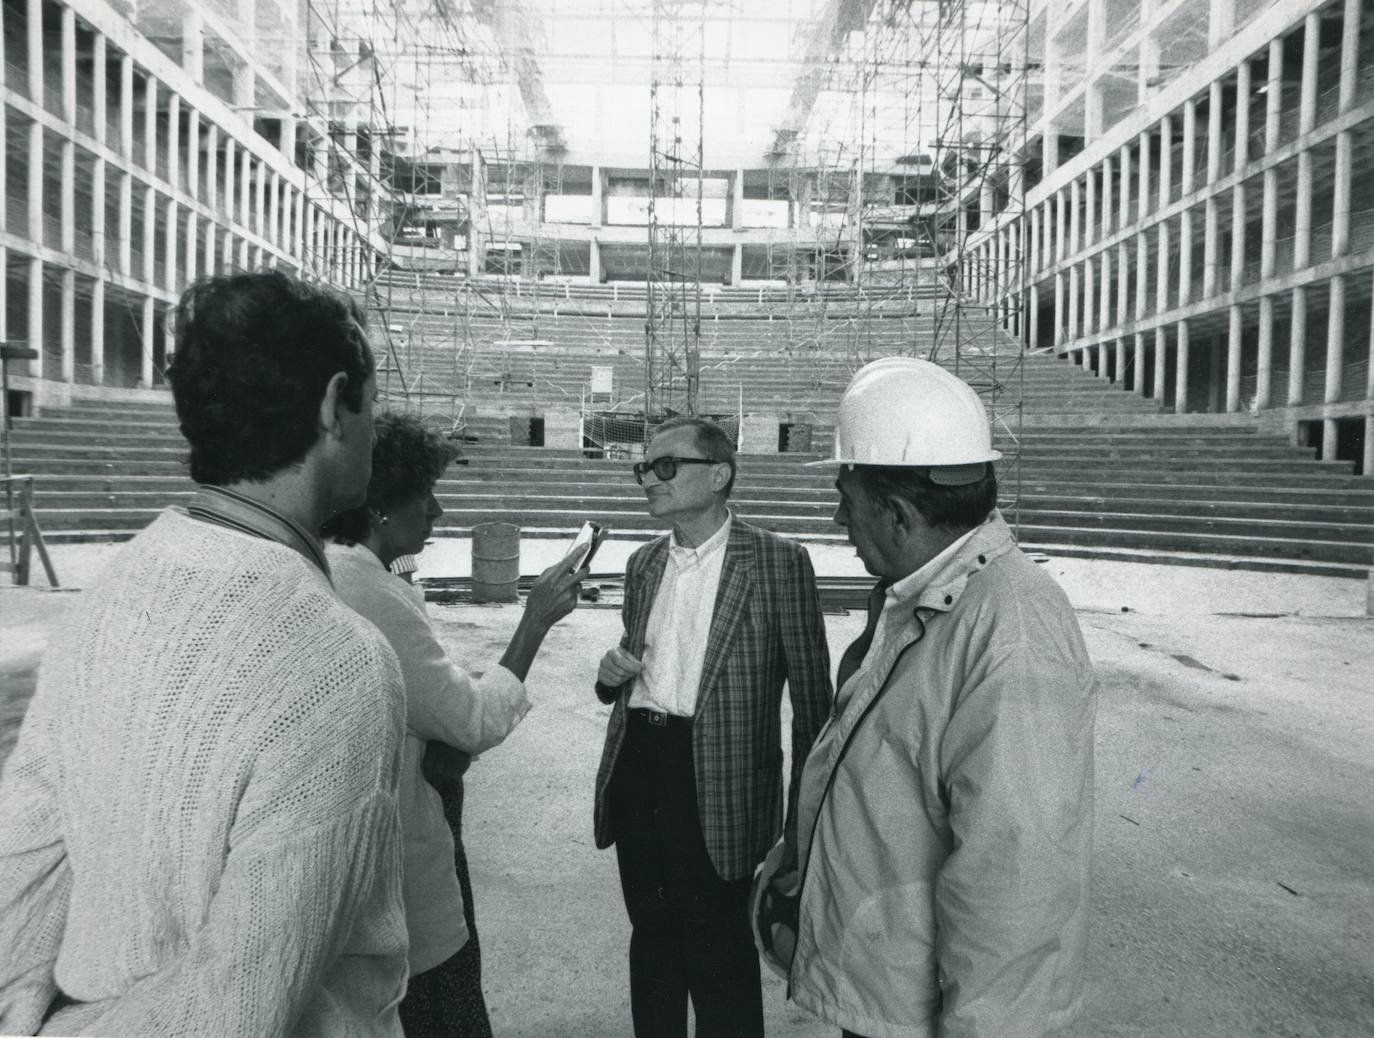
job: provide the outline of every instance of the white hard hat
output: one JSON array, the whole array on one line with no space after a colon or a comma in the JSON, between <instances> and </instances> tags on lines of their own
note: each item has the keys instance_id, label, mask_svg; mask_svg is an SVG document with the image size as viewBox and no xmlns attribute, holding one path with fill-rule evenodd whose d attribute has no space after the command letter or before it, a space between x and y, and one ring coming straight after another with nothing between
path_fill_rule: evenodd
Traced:
<instances>
[{"instance_id":1,"label":"white hard hat","mask_svg":"<svg viewBox=\"0 0 1374 1038\"><path fill-rule=\"evenodd\" d=\"M833 458L819 464L931 467L930 479L943 484L964 485L982 477L985 464L1002 456L992 448L991 433L984 407L973 389L956 376L934 363L910 357L886 357L871 362L854 375L842 398L836 423Z\"/></svg>"}]
</instances>

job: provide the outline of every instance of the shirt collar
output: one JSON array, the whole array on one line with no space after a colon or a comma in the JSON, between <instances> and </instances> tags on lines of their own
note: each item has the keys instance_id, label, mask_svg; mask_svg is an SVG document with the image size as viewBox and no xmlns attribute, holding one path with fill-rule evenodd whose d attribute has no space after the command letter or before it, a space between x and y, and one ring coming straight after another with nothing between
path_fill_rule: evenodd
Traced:
<instances>
[{"instance_id":1,"label":"shirt collar","mask_svg":"<svg viewBox=\"0 0 1374 1038\"><path fill-rule=\"evenodd\" d=\"M698 562L712 554L722 550L728 540L733 518L733 513L727 513L727 518L709 538L696 547L686 547L678 543L675 530L670 532L669 539L670 557L677 563Z\"/></svg>"},{"instance_id":2,"label":"shirt collar","mask_svg":"<svg viewBox=\"0 0 1374 1038\"><path fill-rule=\"evenodd\" d=\"M293 519L256 500L223 486L198 485L196 493L186 510L191 517L279 543L297 552L321 571L328 580L330 572L323 548L318 538Z\"/></svg>"}]
</instances>

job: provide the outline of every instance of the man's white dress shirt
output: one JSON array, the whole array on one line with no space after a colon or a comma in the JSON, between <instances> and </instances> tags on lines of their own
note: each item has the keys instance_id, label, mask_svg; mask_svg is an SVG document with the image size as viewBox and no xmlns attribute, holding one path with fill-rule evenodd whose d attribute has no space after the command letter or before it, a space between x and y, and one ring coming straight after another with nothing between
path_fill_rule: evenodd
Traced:
<instances>
[{"instance_id":1,"label":"man's white dress shirt","mask_svg":"<svg viewBox=\"0 0 1374 1038\"><path fill-rule=\"evenodd\" d=\"M643 658L644 668L636 678L629 702L630 708L644 708L687 717L694 715L724 556L732 521L729 517L714 534L695 549L679 545L674 534L670 534L669 553L647 625Z\"/></svg>"}]
</instances>

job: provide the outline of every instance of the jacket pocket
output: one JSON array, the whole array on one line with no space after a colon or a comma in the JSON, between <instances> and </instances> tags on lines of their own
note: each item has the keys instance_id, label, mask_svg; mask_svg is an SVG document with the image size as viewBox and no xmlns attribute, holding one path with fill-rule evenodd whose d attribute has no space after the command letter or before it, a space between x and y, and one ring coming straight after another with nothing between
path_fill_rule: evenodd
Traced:
<instances>
[{"instance_id":1,"label":"jacket pocket","mask_svg":"<svg viewBox=\"0 0 1374 1038\"><path fill-rule=\"evenodd\" d=\"M845 927L840 956L840 973L857 1010L865 1016L911 1026L925 1023L939 1010L940 996L935 955L935 934L931 884L921 881L884 889L862 901Z\"/></svg>"}]
</instances>

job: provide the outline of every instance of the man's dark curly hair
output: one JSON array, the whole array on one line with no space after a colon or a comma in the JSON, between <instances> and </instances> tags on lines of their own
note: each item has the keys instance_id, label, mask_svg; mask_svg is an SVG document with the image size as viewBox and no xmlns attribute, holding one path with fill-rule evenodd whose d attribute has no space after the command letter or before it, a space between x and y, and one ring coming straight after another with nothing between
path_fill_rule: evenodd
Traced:
<instances>
[{"instance_id":1,"label":"man's dark curly hair","mask_svg":"<svg viewBox=\"0 0 1374 1038\"><path fill-rule=\"evenodd\" d=\"M198 483L217 485L261 481L302 460L319 437L318 408L330 378L342 371L348 378L341 398L354 411L361 409L364 384L375 366L364 330L365 314L350 297L277 270L206 277L187 288L175 311L175 353L168 373L182 432L190 446L191 477Z\"/></svg>"},{"instance_id":2,"label":"man's dark curly hair","mask_svg":"<svg viewBox=\"0 0 1374 1038\"><path fill-rule=\"evenodd\" d=\"M371 533L371 513L378 512L384 514L405 501L429 493L457 454L456 447L436 431L426 428L416 416L386 411L375 418L375 438L372 453L372 471L365 504L337 514L327 521L321 531L322 535L344 544L354 544L364 541Z\"/></svg>"}]
</instances>

